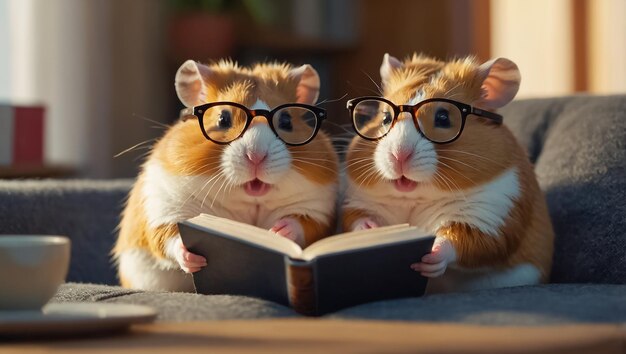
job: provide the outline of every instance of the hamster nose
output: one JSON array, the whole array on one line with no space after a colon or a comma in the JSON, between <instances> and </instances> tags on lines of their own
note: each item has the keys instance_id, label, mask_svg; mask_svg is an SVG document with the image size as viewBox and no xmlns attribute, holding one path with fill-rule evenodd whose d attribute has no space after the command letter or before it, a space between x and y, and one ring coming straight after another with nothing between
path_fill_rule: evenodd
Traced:
<instances>
[{"instance_id":1,"label":"hamster nose","mask_svg":"<svg viewBox=\"0 0 626 354\"><path fill-rule=\"evenodd\" d=\"M247 153L247 157L249 161L253 163L254 165L258 165L262 163L267 157L267 152L262 152L252 151Z\"/></svg>"},{"instance_id":2,"label":"hamster nose","mask_svg":"<svg viewBox=\"0 0 626 354\"><path fill-rule=\"evenodd\" d=\"M402 149L400 150L392 153L393 157L400 163L404 163L412 157L413 153L413 151L408 149Z\"/></svg>"},{"instance_id":3,"label":"hamster nose","mask_svg":"<svg viewBox=\"0 0 626 354\"><path fill-rule=\"evenodd\" d=\"M392 159L395 159L394 164L394 166L398 173L403 173L405 172L405 168L409 159L413 156L413 151L409 149L402 149L400 150L392 153Z\"/></svg>"}]
</instances>

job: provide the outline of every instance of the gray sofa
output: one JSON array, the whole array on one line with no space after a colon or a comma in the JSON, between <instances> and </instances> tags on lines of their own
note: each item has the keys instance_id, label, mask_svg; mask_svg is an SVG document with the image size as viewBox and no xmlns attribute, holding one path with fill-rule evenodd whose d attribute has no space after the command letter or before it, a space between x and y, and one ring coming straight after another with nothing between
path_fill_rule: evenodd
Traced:
<instances>
[{"instance_id":1,"label":"gray sofa","mask_svg":"<svg viewBox=\"0 0 626 354\"><path fill-rule=\"evenodd\" d=\"M527 148L541 186L546 194L556 234L554 265L550 284L393 300L367 304L346 309L326 316L331 318L378 319L508 325L538 325L562 323L626 323L626 96L594 97L588 95L559 98L515 101L502 110L506 123ZM0 181L0 234L35 233L68 235L73 241L71 266L66 284L62 286L53 301L94 301L145 304L159 309L159 320L191 320L257 318L300 316L288 308L262 300L235 296L207 296L194 294L133 291L116 287L115 271L108 255L116 236L116 228L123 203L133 181L42 180L38 181Z\"/></svg>"}]
</instances>

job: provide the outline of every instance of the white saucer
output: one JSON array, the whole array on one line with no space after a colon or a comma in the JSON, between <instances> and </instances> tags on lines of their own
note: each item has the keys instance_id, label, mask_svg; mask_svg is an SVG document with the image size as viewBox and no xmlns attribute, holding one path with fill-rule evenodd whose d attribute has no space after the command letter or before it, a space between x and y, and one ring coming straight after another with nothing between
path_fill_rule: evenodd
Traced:
<instances>
[{"instance_id":1,"label":"white saucer","mask_svg":"<svg viewBox=\"0 0 626 354\"><path fill-rule=\"evenodd\" d=\"M74 335L92 333L111 332L125 330L132 324L139 323L147 323L153 321L157 314L155 310L149 307L129 304L99 303L54 303L46 305L41 311L0 311L0 337L7 337Z\"/></svg>"}]
</instances>

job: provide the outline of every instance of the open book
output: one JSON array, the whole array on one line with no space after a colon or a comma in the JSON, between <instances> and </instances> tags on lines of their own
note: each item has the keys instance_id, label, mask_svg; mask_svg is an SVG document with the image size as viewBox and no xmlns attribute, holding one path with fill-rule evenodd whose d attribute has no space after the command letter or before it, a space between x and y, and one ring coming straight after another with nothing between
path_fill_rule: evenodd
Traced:
<instances>
[{"instance_id":1,"label":"open book","mask_svg":"<svg viewBox=\"0 0 626 354\"><path fill-rule=\"evenodd\" d=\"M362 303L393 298L417 296L423 295L427 279L411 269L410 264L417 262L430 251L435 238L405 224L346 233L325 238L302 250L297 244L270 231L243 223L209 215L203 214L178 224L182 241L190 252L206 257L208 265L193 275L196 292L204 294L227 294L253 296L290 306L300 313L308 315L319 315Z\"/></svg>"}]
</instances>

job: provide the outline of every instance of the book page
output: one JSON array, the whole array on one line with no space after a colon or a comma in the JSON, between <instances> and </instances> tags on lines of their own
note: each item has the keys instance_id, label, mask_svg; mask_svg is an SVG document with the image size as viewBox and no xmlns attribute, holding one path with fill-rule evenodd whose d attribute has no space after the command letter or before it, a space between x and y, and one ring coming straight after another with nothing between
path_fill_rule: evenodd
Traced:
<instances>
[{"instance_id":1,"label":"book page","mask_svg":"<svg viewBox=\"0 0 626 354\"><path fill-rule=\"evenodd\" d=\"M236 221L207 214L202 214L187 221L188 222L200 226L210 233L218 233L224 236L241 240L277 251L293 258L300 258L303 250L294 242L278 235L268 230L251 225Z\"/></svg>"},{"instance_id":2,"label":"book page","mask_svg":"<svg viewBox=\"0 0 626 354\"><path fill-rule=\"evenodd\" d=\"M391 226L345 233L323 239L306 248L302 253L301 259L309 261L316 257L321 255L375 246L394 243L431 236L430 234L423 231L416 227L409 226L408 224L400 224Z\"/></svg>"}]
</instances>

